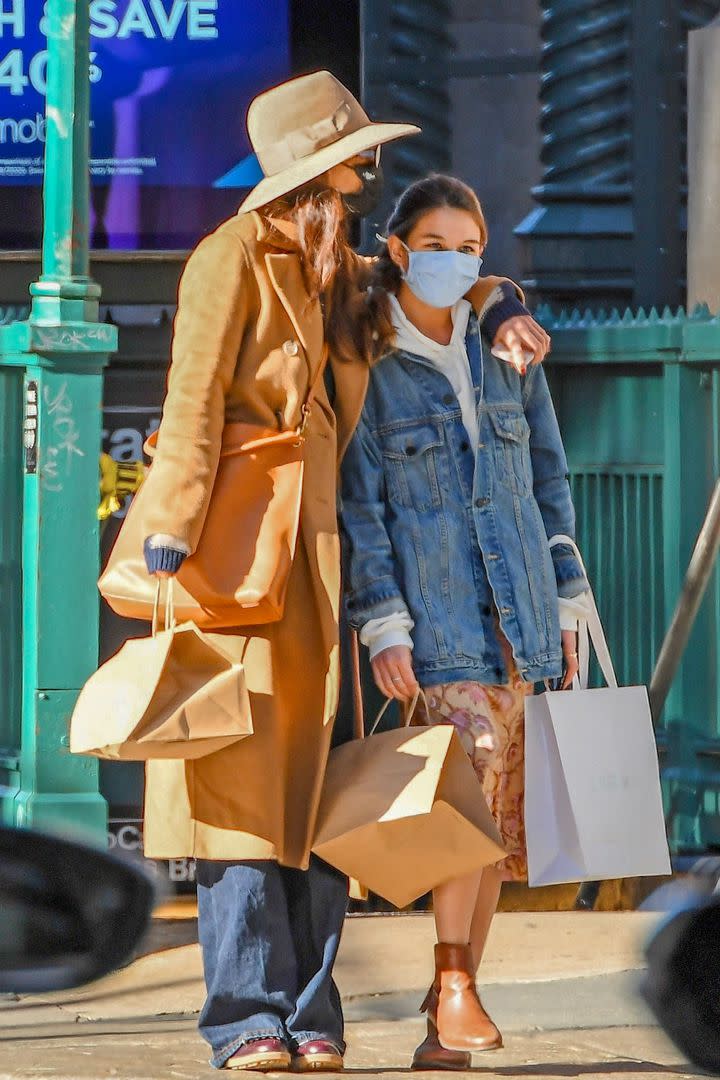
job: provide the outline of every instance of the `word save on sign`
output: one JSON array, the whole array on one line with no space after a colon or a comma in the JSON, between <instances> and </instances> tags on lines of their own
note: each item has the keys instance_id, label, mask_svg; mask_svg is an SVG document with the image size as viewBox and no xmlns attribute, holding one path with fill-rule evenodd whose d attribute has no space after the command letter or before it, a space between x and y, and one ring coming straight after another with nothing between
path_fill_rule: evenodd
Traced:
<instances>
[{"instance_id":1,"label":"word save on sign","mask_svg":"<svg viewBox=\"0 0 720 1080\"><path fill-rule=\"evenodd\" d=\"M201 41L218 38L217 13L219 0L129 0L127 6L114 0L91 0L89 7L91 23L90 36L97 39L127 39L134 36L172 41L180 34L191 40ZM43 50L30 57L26 74L23 50L16 47L0 58L0 91L7 88L13 96L22 96L28 84L39 94L46 94L47 50ZM26 0L0 0L0 40L8 36L16 40L24 40L27 30ZM95 62L97 54L91 53L90 79L93 83L102 79L102 72ZM47 37L47 0L39 26L41 33Z\"/></svg>"},{"instance_id":2,"label":"word save on sign","mask_svg":"<svg viewBox=\"0 0 720 1080\"><path fill-rule=\"evenodd\" d=\"M136 33L150 39L160 37L166 40L173 40L184 23L188 40L215 38L219 35L215 19L219 0L144 0L131 0L122 16L116 15L119 4L113 0L90 0L91 35L100 38L127 38Z\"/></svg>"}]
</instances>

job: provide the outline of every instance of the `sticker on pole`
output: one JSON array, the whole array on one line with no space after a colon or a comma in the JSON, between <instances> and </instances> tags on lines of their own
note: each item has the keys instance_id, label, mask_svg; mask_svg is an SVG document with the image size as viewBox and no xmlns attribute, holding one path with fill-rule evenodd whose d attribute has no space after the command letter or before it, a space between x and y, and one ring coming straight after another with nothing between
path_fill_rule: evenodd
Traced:
<instances>
[{"instance_id":1,"label":"sticker on pole","mask_svg":"<svg viewBox=\"0 0 720 1080\"><path fill-rule=\"evenodd\" d=\"M37 470L37 442L38 420L38 387L36 381L32 380L26 383L25 406L25 413L23 431L23 443L25 458L25 474L35 474Z\"/></svg>"}]
</instances>

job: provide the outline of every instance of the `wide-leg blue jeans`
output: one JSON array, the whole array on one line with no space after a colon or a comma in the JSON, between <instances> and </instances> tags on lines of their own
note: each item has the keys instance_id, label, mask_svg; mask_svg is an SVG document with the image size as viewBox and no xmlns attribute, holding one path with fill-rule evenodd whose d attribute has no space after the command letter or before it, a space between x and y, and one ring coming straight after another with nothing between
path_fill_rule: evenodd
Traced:
<instances>
[{"instance_id":1,"label":"wide-leg blue jeans","mask_svg":"<svg viewBox=\"0 0 720 1080\"><path fill-rule=\"evenodd\" d=\"M200 944L202 948L207 997L199 1022L200 1031L213 1050L212 1064L219 1069L246 1042L269 1037L282 1039L292 1049L310 1040L328 1040L344 1053L343 1020L340 997L332 975L347 906L347 879L314 856L307 872L282 866L270 861L225 862L198 860L197 869Z\"/></svg>"}]
</instances>

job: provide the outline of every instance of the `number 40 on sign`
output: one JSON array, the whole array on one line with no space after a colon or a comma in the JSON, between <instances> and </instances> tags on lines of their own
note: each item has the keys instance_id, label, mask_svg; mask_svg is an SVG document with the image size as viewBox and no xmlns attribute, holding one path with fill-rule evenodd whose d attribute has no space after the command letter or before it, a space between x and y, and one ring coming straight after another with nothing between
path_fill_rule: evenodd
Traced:
<instances>
[{"instance_id":1,"label":"number 40 on sign","mask_svg":"<svg viewBox=\"0 0 720 1080\"><path fill-rule=\"evenodd\" d=\"M184 30L188 40L205 40L218 38L217 18L218 0L131 0L121 13L117 0L91 0L89 7L91 23L91 37L98 39L141 37L150 40L158 39L172 41ZM13 96L22 96L29 85L42 96L46 91L47 49L31 56L26 71L24 50L16 48L9 51L0 61L0 93L4 87ZM0 0L0 37L24 38L26 33L26 17L25 0ZM98 54L90 52L90 81L98 82L103 72L95 62ZM47 14L40 21L40 31L47 35Z\"/></svg>"}]
</instances>

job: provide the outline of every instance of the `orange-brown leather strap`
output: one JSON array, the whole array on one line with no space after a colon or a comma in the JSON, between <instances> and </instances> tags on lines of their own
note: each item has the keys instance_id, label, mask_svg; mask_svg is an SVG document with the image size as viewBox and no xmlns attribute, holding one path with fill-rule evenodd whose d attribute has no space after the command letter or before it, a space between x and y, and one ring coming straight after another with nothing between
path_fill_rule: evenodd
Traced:
<instances>
[{"instance_id":1,"label":"orange-brown leather strap","mask_svg":"<svg viewBox=\"0 0 720 1080\"><path fill-rule=\"evenodd\" d=\"M353 735L355 739L363 739L365 735L364 726L364 710L361 678L359 637L357 631L351 631L351 658L353 689Z\"/></svg>"},{"instance_id":2,"label":"orange-brown leather strap","mask_svg":"<svg viewBox=\"0 0 720 1080\"><path fill-rule=\"evenodd\" d=\"M321 360L316 374L310 386L301 410L301 417L298 432L303 433L307 424L309 417L321 380L323 379L327 363L329 352L327 345L325 343L322 350Z\"/></svg>"}]
</instances>

